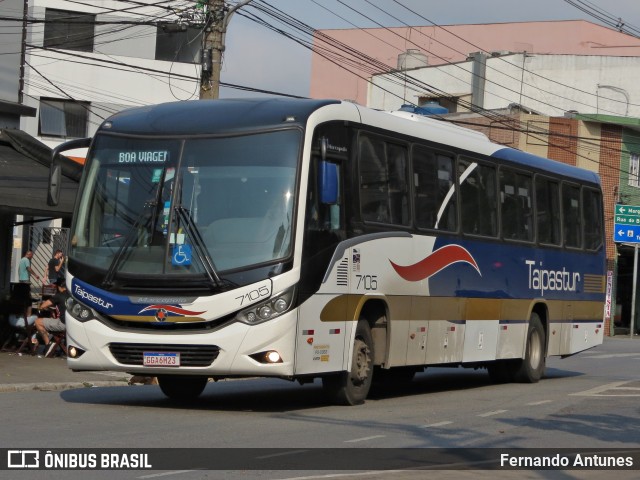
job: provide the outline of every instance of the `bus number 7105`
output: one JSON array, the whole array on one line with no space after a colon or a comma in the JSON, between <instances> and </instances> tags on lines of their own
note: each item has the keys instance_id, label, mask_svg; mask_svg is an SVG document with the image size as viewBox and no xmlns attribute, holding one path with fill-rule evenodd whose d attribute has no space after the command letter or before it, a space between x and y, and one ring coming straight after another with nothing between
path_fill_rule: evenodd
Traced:
<instances>
[{"instance_id":1,"label":"bus number 7105","mask_svg":"<svg viewBox=\"0 0 640 480\"><path fill-rule=\"evenodd\" d=\"M357 289L372 290L377 290L377 275L356 275L358 281L357 285Z\"/></svg>"}]
</instances>

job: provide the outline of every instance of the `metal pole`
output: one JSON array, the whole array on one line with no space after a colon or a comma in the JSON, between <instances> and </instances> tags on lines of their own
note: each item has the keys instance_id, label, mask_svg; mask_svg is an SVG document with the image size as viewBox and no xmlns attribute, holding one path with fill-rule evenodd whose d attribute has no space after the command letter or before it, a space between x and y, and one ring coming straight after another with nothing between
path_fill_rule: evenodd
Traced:
<instances>
[{"instance_id":1,"label":"metal pole","mask_svg":"<svg viewBox=\"0 0 640 480\"><path fill-rule=\"evenodd\" d=\"M633 340L634 334L635 313L636 307L636 297L637 283L638 261L638 246L637 242L634 246L634 269L633 274L632 297L631 313L630 324L630 339L631 337Z\"/></svg>"},{"instance_id":2,"label":"metal pole","mask_svg":"<svg viewBox=\"0 0 640 480\"><path fill-rule=\"evenodd\" d=\"M210 72L204 72L201 84L200 99L219 99L220 80L222 60L225 47L225 39L226 33L231 17L235 11L251 2L253 0L243 0L236 4L230 7L226 7L224 0L208 0L209 22L206 29L203 49L208 63L210 68Z\"/></svg>"}]
</instances>

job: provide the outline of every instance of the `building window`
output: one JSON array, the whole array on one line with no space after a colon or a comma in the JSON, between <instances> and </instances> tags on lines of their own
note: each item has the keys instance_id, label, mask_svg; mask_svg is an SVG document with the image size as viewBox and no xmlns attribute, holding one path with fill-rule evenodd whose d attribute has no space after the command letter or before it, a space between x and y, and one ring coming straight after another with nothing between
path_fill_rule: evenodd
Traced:
<instances>
[{"instance_id":1,"label":"building window","mask_svg":"<svg viewBox=\"0 0 640 480\"><path fill-rule=\"evenodd\" d=\"M95 15L85 13L52 9L46 8L45 13L44 40L43 47L57 48L89 52L93 52L94 40Z\"/></svg>"},{"instance_id":2,"label":"building window","mask_svg":"<svg viewBox=\"0 0 640 480\"><path fill-rule=\"evenodd\" d=\"M635 187L640 187L640 155L638 154L631 153L629 163L629 174L628 185Z\"/></svg>"},{"instance_id":3,"label":"building window","mask_svg":"<svg viewBox=\"0 0 640 480\"><path fill-rule=\"evenodd\" d=\"M39 118L39 136L46 136L68 138L82 138L87 136L87 123L89 103L67 100L41 99L40 103Z\"/></svg>"},{"instance_id":4,"label":"building window","mask_svg":"<svg viewBox=\"0 0 640 480\"><path fill-rule=\"evenodd\" d=\"M201 45L202 29L175 24L160 24L157 28L155 60L185 63L200 63L200 49Z\"/></svg>"}]
</instances>

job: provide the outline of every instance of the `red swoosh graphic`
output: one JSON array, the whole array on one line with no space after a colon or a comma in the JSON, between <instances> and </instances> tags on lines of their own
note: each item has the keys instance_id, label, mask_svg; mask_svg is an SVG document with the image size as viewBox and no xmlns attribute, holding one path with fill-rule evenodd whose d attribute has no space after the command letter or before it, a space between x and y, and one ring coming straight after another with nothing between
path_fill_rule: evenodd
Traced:
<instances>
[{"instance_id":1,"label":"red swoosh graphic","mask_svg":"<svg viewBox=\"0 0 640 480\"><path fill-rule=\"evenodd\" d=\"M192 311L169 305L149 305L143 309L138 313L141 313L150 310L156 310L163 309L169 312L175 313L176 314L185 316L190 315L199 315L205 312L204 311L200 312Z\"/></svg>"},{"instance_id":2,"label":"red swoosh graphic","mask_svg":"<svg viewBox=\"0 0 640 480\"><path fill-rule=\"evenodd\" d=\"M475 260L469 252L464 248L458 245L447 245L435 251L424 259L419 262L412 265L402 266L396 264L390 260L391 264L397 273L404 279L408 281L419 281L431 276L454 263L461 262L469 263L481 274L480 270Z\"/></svg>"}]
</instances>

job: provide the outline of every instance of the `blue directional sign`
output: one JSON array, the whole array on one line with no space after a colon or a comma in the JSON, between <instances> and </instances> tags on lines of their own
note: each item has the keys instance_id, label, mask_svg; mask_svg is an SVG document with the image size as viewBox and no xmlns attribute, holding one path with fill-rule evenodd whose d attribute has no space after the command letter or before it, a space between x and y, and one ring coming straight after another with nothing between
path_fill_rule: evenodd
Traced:
<instances>
[{"instance_id":1,"label":"blue directional sign","mask_svg":"<svg viewBox=\"0 0 640 480\"><path fill-rule=\"evenodd\" d=\"M626 225L616 224L614 231L614 242L636 243L640 243L640 225Z\"/></svg>"},{"instance_id":2,"label":"blue directional sign","mask_svg":"<svg viewBox=\"0 0 640 480\"><path fill-rule=\"evenodd\" d=\"M619 204L615 206L614 225L614 242L635 243L640 243L640 206L624 205Z\"/></svg>"}]
</instances>

